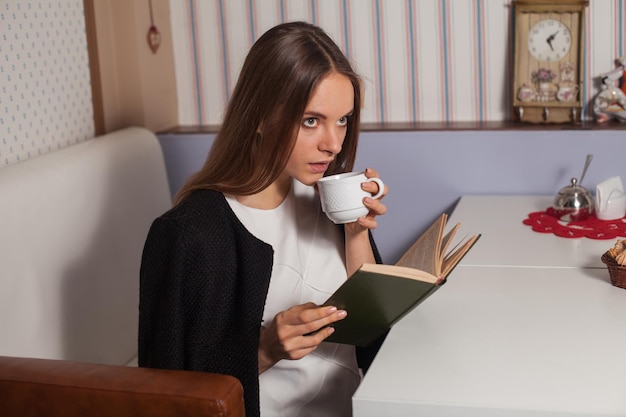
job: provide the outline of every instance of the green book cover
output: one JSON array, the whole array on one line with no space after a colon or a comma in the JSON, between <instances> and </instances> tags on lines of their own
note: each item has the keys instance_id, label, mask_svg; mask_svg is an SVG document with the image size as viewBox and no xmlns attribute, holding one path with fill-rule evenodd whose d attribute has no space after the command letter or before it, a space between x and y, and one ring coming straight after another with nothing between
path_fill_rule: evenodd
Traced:
<instances>
[{"instance_id":1,"label":"green book cover","mask_svg":"<svg viewBox=\"0 0 626 417\"><path fill-rule=\"evenodd\" d=\"M340 309L346 309L348 313L346 318L332 324L335 329L334 333L325 340L329 342L342 343L365 347L378 338L396 322L427 298L439 288L441 284L426 282L414 279L359 270L338 289L327 301L324 305L333 305Z\"/></svg>"}]
</instances>

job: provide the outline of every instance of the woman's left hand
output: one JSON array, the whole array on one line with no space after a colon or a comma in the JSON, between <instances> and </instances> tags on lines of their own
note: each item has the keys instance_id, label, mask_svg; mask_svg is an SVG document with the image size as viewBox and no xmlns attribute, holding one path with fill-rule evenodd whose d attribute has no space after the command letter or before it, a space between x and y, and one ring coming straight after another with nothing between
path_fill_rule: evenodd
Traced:
<instances>
[{"instance_id":1,"label":"woman's left hand","mask_svg":"<svg viewBox=\"0 0 626 417\"><path fill-rule=\"evenodd\" d=\"M365 197L363 203L369 210L367 215L359 218L356 222L344 224L345 238L346 264L346 271L350 277L359 267L365 263L372 263L376 261L370 240L369 230L377 228L377 222L376 217L386 213L387 209L381 200L387 194L388 190L386 184L382 195L379 199L374 199L370 197ZM362 189L374 195L378 193L378 183L369 181L362 184ZM369 178L378 177L378 173L370 168L366 168L365 175Z\"/></svg>"},{"instance_id":2,"label":"woman's left hand","mask_svg":"<svg viewBox=\"0 0 626 417\"><path fill-rule=\"evenodd\" d=\"M377 199L374 199L370 197L365 197L363 201L364 204L369 210L368 214L351 223L346 224L345 227L347 232L357 233L369 229L375 229L377 226L376 216L385 214L387 210L386 206L381 201L388 192L388 188L385 183L385 188L381 197ZM379 191L378 183L370 181L371 182L365 182L361 185L363 190L374 195ZM371 178L379 178L378 172L371 168L366 168L365 173L366 177Z\"/></svg>"}]
</instances>

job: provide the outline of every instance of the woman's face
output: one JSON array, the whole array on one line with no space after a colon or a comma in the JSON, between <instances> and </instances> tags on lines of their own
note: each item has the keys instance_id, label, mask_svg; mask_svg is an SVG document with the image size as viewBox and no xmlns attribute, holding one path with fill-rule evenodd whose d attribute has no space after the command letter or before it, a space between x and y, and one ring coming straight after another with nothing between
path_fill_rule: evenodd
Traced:
<instances>
[{"instance_id":1,"label":"woman's face","mask_svg":"<svg viewBox=\"0 0 626 417\"><path fill-rule=\"evenodd\" d=\"M283 173L283 177L292 177L307 185L312 185L322 178L330 163L341 150L346 135L349 117L353 114L354 92L352 84L346 76L336 73L330 73L319 84L313 92L304 112L300 125L295 145Z\"/></svg>"}]
</instances>

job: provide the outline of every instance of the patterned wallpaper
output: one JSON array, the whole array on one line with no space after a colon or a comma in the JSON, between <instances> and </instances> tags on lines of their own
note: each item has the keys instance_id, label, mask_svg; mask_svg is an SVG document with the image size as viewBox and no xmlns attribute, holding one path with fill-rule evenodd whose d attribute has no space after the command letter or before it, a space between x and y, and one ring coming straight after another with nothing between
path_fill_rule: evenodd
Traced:
<instances>
[{"instance_id":1,"label":"patterned wallpaper","mask_svg":"<svg viewBox=\"0 0 626 417\"><path fill-rule=\"evenodd\" d=\"M83 0L0 0L0 167L15 163L89 139L94 137L93 109L83 7Z\"/></svg>"},{"instance_id":2,"label":"patterned wallpaper","mask_svg":"<svg viewBox=\"0 0 626 417\"><path fill-rule=\"evenodd\" d=\"M366 89L363 117L365 122L458 121L503 121L509 116L510 90L508 86L511 61L511 0L170 0L178 95L179 125L219 124L245 55L252 44L265 30L281 22L292 20L305 20L322 26L337 42L364 78ZM18 162L92 138L95 134L83 5L83 0L0 0L0 167ZM597 92L596 76L614 68L614 59L625 54L626 0L591 0L587 15L585 76L587 80L583 98L590 101Z\"/></svg>"},{"instance_id":3,"label":"patterned wallpaper","mask_svg":"<svg viewBox=\"0 0 626 417\"><path fill-rule=\"evenodd\" d=\"M180 125L218 124L248 49L265 30L281 22L292 20L304 20L320 25L330 34L354 63L367 84L363 117L364 122L459 121L499 121L508 119L511 98L509 74L511 66L511 0L176 0L170 0L177 79ZM614 60L624 54L626 14L624 0L591 0L587 12L587 61L585 65L586 88L582 100L589 101L598 90L592 78L615 67Z\"/></svg>"}]
</instances>

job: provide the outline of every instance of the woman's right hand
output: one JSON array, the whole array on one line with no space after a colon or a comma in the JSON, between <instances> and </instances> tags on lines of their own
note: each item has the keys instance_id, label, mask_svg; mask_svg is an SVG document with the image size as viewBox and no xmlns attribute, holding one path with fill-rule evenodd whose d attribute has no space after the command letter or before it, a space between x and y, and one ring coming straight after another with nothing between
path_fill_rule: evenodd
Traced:
<instances>
[{"instance_id":1,"label":"woman's right hand","mask_svg":"<svg viewBox=\"0 0 626 417\"><path fill-rule=\"evenodd\" d=\"M318 345L334 332L334 328L326 326L346 317L347 313L332 306L325 306L321 307L313 303L308 303L294 306L277 314L268 328L261 326L258 354L259 366L259 373L263 372L282 359L296 360L305 356L316 349Z\"/></svg>"}]
</instances>

